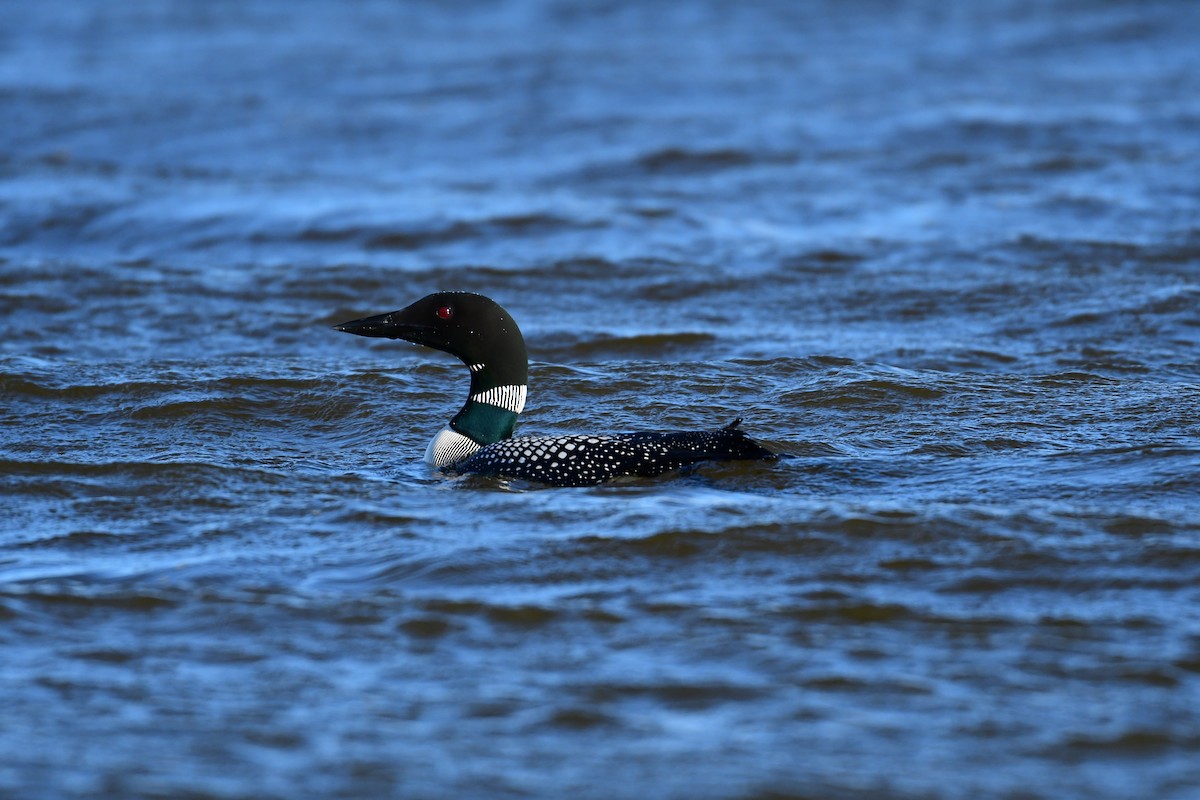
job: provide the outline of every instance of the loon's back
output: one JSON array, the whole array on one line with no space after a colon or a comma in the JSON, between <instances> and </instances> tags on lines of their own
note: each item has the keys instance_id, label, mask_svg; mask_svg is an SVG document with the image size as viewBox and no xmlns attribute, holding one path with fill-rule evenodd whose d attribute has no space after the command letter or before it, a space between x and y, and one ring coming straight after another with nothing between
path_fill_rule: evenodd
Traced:
<instances>
[{"instance_id":1,"label":"loon's back","mask_svg":"<svg viewBox=\"0 0 1200 800\"><path fill-rule=\"evenodd\" d=\"M651 431L610 435L518 436L487 445L464 460L448 467L448 471L530 480L557 486L585 486L599 484L620 476L652 477L708 460L760 460L775 457L772 453L759 445L738 428L739 419L724 428L713 431Z\"/></svg>"}]
</instances>

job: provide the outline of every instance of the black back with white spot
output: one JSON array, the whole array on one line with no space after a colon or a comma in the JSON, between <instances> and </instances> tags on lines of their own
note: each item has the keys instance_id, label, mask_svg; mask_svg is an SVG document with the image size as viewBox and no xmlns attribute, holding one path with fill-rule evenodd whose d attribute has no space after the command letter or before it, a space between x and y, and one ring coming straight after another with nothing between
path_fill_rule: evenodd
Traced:
<instances>
[{"instance_id":1,"label":"black back with white spot","mask_svg":"<svg viewBox=\"0 0 1200 800\"><path fill-rule=\"evenodd\" d=\"M586 486L598 484L622 476L650 477L708 460L760 460L775 456L736 428L740 419L725 428L715 431L642 432L612 435L520 436L487 445L462 462L446 467L448 471L530 480L556 486Z\"/></svg>"}]
</instances>

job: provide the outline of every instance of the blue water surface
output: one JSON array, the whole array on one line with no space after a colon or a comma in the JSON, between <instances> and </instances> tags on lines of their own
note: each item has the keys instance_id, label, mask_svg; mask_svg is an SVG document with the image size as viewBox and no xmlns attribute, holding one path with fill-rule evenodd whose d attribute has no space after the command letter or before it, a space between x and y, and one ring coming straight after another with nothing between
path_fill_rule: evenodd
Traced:
<instances>
[{"instance_id":1,"label":"blue water surface","mask_svg":"<svg viewBox=\"0 0 1200 800\"><path fill-rule=\"evenodd\" d=\"M0 3L0 794L6 797L1189 798L1200 796L1200 84L1200 6L1189 2L569 2L86 2ZM468 372L444 353L333 332L336 322L395 309L442 288L492 295L521 323L532 359L529 403L518 432L580 433L721 427L733 419L784 458L575 490L440 474L420 462L427 442L464 400Z\"/></svg>"}]
</instances>

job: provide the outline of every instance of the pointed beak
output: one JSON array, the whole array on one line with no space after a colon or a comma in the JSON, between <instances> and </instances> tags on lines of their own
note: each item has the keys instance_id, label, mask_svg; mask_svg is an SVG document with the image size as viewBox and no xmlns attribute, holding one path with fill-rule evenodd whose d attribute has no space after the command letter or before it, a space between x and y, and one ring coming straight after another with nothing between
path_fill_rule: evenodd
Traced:
<instances>
[{"instance_id":1,"label":"pointed beak","mask_svg":"<svg viewBox=\"0 0 1200 800\"><path fill-rule=\"evenodd\" d=\"M365 336L398 339L404 339L410 341L417 341L421 328L412 324L401 322L401 311L392 312L349 321L333 326L334 330Z\"/></svg>"},{"instance_id":2,"label":"pointed beak","mask_svg":"<svg viewBox=\"0 0 1200 800\"><path fill-rule=\"evenodd\" d=\"M411 321L414 314L408 309L401 310L349 321L333 326L335 330L364 336L400 339L417 344L445 350L447 346L444 335L431 325L415 323Z\"/></svg>"}]
</instances>

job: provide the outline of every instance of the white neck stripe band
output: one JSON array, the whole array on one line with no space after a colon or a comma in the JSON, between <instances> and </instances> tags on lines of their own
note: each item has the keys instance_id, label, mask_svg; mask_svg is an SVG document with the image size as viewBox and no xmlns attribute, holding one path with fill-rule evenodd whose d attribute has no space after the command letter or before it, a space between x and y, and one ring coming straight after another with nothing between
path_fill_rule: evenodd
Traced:
<instances>
[{"instance_id":1,"label":"white neck stripe band","mask_svg":"<svg viewBox=\"0 0 1200 800\"><path fill-rule=\"evenodd\" d=\"M520 414L523 410L526 401L527 385L507 385L493 388L477 394L469 396L472 401L496 406Z\"/></svg>"}]
</instances>

